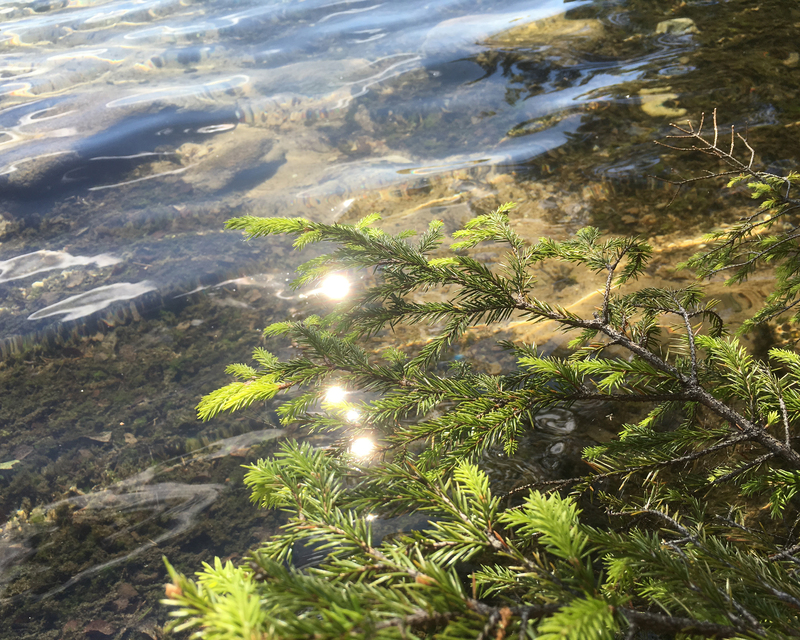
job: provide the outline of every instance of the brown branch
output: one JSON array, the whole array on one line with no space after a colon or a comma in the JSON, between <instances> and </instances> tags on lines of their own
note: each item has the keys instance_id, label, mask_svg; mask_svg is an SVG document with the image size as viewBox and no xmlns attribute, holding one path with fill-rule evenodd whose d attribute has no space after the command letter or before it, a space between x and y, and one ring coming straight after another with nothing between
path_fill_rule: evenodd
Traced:
<instances>
[{"instance_id":1,"label":"brown branch","mask_svg":"<svg viewBox=\"0 0 800 640\"><path fill-rule=\"evenodd\" d=\"M789 559L799 564L800 564L800 560L799 560L793 556L800 551L800 543L793 546L778 553L769 556L769 560L779 560L785 558Z\"/></svg>"},{"instance_id":2,"label":"brown branch","mask_svg":"<svg viewBox=\"0 0 800 640\"><path fill-rule=\"evenodd\" d=\"M790 447L772 436L768 432L716 398L701 386L676 370L651 352L643 348L610 326L604 326L599 329L613 340L659 369L675 376L684 388L686 394L693 400L698 402L726 421L730 426L743 434L747 434L754 440L796 469L800 469L800 455Z\"/></svg>"},{"instance_id":3,"label":"brown branch","mask_svg":"<svg viewBox=\"0 0 800 640\"><path fill-rule=\"evenodd\" d=\"M667 514L656 509L640 509L636 513L646 513L661 518L684 536L684 540L689 542L713 556L714 554L698 535L693 534L676 520ZM762 633L763 629L757 618L739 603L729 594L718 587L717 591L736 609L739 614L744 616L753 628ZM758 580L764 588L781 601L791 606L796 610L800 610L800 600L775 587L766 580L759 576ZM688 563L688 559L682 549L672 542L670 546ZM740 569L728 560L719 558L725 565L735 571ZM621 513L616 515L625 515Z\"/></svg>"},{"instance_id":4,"label":"brown branch","mask_svg":"<svg viewBox=\"0 0 800 640\"><path fill-rule=\"evenodd\" d=\"M689 462L736 444L750 440L749 435L740 435L707 448L680 457L613 471L592 476L571 478L560 480L545 481L527 484L513 489L506 493L504 497L510 497L526 490L530 490L542 487L560 488L582 482L593 483L597 481L645 470Z\"/></svg>"},{"instance_id":5,"label":"brown branch","mask_svg":"<svg viewBox=\"0 0 800 640\"><path fill-rule=\"evenodd\" d=\"M428 612L421 611L411 615L385 620L376 624L371 628L375 630L380 630L395 627L402 629L406 628L419 629L425 629L443 624L457 616L461 612Z\"/></svg>"},{"instance_id":6,"label":"brown branch","mask_svg":"<svg viewBox=\"0 0 800 640\"><path fill-rule=\"evenodd\" d=\"M657 355L601 319L587 320L580 318L567 316L557 311L547 309L522 301L517 301L516 308L543 319L549 319L568 327L590 329L604 334L612 341L648 363L656 369L674 378L683 387L684 395L688 401L696 401L709 409L728 423L732 429L748 435L753 440L788 463L795 469L800 469L800 454L784 443L771 435L763 428L750 420L716 398L691 377L684 374Z\"/></svg>"},{"instance_id":7,"label":"brown branch","mask_svg":"<svg viewBox=\"0 0 800 640\"><path fill-rule=\"evenodd\" d=\"M728 638L742 635L744 633L755 633L753 629L748 628L736 627L687 618L640 611L626 608L618 608L619 613L632 625L641 630L649 630L661 633L676 633L701 635L707 638Z\"/></svg>"},{"instance_id":8,"label":"brown branch","mask_svg":"<svg viewBox=\"0 0 800 640\"><path fill-rule=\"evenodd\" d=\"M739 626L732 626L689 618L635 610L630 608L621 607L616 609L626 620L630 626L641 630L671 633L680 633L700 635L706 638L729 638L745 634L764 635L753 629ZM486 618L488 630L484 628L483 637L486 637L502 618L503 614L521 619L526 624L529 619L539 619L549 614L555 613L563 607L562 603L516 607L491 607L477 600L469 599L467 605L469 609ZM425 630L440 626L464 614L454 611L442 612L430 612L420 611L413 614L381 621L374 625L371 629L380 630L396 627L401 629L408 628L419 630Z\"/></svg>"},{"instance_id":9,"label":"brown branch","mask_svg":"<svg viewBox=\"0 0 800 640\"><path fill-rule=\"evenodd\" d=\"M743 173L758 181L774 175L766 172L758 172L752 169L755 159L755 151L745 137L735 131L735 126L731 126L730 148L726 151L719 147L719 126L717 120L717 110L713 109L713 140L707 140L704 136L705 113L701 114L700 121L696 130L689 120L684 127L675 122L670 125L684 135L667 135L664 139L677 140L691 140L692 144L688 146L679 146L656 140L654 144L676 151L686 152L695 151L718 158L733 169L729 171L708 172L708 175L674 181L657 176L651 176L661 181L678 187L668 204L672 204L682 188L687 185L703 180L718 178ZM741 161L734 156L737 139L742 142L749 152L747 163ZM798 200L789 198L789 189L783 198L784 202L791 204L800 204Z\"/></svg>"},{"instance_id":10,"label":"brown branch","mask_svg":"<svg viewBox=\"0 0 800 640\"><path fill-rule=\"evenodd\" d=\"M741 466L726 474L717 478L708 485L709 488L731 479L764 462L776 456L774 453L767 453Z\"/></svg>"}]
</instances>

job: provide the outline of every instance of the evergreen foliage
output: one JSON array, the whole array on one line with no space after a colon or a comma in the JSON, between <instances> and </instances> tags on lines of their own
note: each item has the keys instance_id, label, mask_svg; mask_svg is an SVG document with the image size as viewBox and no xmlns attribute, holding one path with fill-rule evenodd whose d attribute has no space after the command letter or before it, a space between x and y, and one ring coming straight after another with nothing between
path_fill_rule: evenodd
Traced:
<instances>
[{"instance_id":1,"label":"evergreen foliage","mask_svg":"<svg viewBox=\"0 0 800 640\"><path fill-rule=\"evenodd\" d=\"M227 224L251 237L291 234L297 248L325 241L333 250L301 266L295 285L311 285L332 272L355 270L371 273L368 285L327 315L271 325L264 334L292 340L299 354L283 362L259 347L254 353L255 366L233 365L227 370L239 380L206 396L197 408L202 419L281 395L281 421L342 435L342 446L332 452L289 441L274 458L249 465L246 480L256 505L286 512L286 525L238 566L216 560L191 580L172 569L166 596L178 629L191 629L201 638L522 638L586 640L610 638L783 638L800 636L800 520L796 495L800 487L800 454L796 448L800 415L800 355L788 348L772 348L765 360L754 357L731 335L698 284L672 289L637 288L632 282L645 273L652 248L637 238L603 238L597 229L585 228L570 240L526 242L511 228L507 205L469 222L446 251L441 222L433 222L420 238L381 232L373 215L354 225L318 223L301 218L237 218ZM541 411L588 401L641 407L639 420L620 426L618 439L583 452L594 473L497 494L476 461L483 451L501 446L510 455ZM746 278L760 262L778 263L775 294L749 325L795 306L800 256L793 227L774 237L765 230L798 207L789 194L800 178L755 172L750 164L734 165L761 206L757 213L715 237L719 244L689 262L704 276L731 268L735 282ZM455 342L473 326L511 319L552 322L573 337L562 353L546 356L533 345L504 343L518 367L500 375L481 374L462 362L438 368ZM596 273L603 299L595 313L587 318L535 296L537 269L553 260L574 264ZM425 322L439 329L436 336L420 347L374 353L371 341L396 326ZM375 539L373 518L390 518L414 512L426 516L425 527ZM716 122L713 140L703 137L701 128L684 130L694 147L735 164L733 153L718 149ZM468 253L484 241L506 246L501 262L487 266ZM348 443L365 434L377 439L376 454L367 462L348 453ZM331 383L367 398L357 403L325 401ZM301 569L291 559L303 545L316 548L321 562Z\"/></svg>"},{"instance_id":2,"label":"evergreen foliage","mask_svg":"<svg viewBox=\"0 0 800 640\"><path fill-rule=\"evenodd\" d=\"M709 171L706 175L673 183L681 187L698 181L722 177L728 178L728 188L746 184L752 199L759 202L755 211L729 227L718 230L706 237L712 246L691 258L687 263L702 279L721 273L728 274L728 285L743 282L760 267L771 264L775 271L775 288L767 300L765 306L744 323L740 330L745 333L756 325L791 311L793 321L800 321L799 299L800 285L800 229L797 218L800 202L796 194L800 181L800 173L791 170L785 176L754 169L755 151L743 136L731 127L729 140L723 148L715 109L713 115L713 130L708 137L704 136L705 121L702 116L696 128L689 122L682 125L672 125L679 133L668 137L671 143L658 143L672 149L685 152L698 152L719 160L724 167L718 172ZM737 158L737 142L747 150L745 159Z\"/></svg>"}]
</instances>

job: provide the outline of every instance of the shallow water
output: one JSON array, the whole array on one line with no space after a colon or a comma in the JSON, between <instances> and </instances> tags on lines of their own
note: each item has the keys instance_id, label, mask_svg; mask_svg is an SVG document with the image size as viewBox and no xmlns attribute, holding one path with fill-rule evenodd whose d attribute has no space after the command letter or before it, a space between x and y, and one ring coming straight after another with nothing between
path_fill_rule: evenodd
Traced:
<instances>
[{"instance_id":1,"label":"shallow water","mask_svg":"<svg viewBox=\"0 0 800 640\"><path fill-rule=\"evenodd\" d=\"M166 614L159 604L165 554L187 572L213 556L237 557L276 526L276 515L253 512L242 485L240 464L270 452L279 438L271 406L199 425L192 409L200 396L224 382L224 364L246 360L266 323L324 308L324 302L287 288L299 258L282 239L242 243L240 234L222 231L223 220L242 213L302 215L325 221L349 221L378 210L388 230L419 229L438 217L451 232L470 217L511 199L519 203L510 220L525 236L567 236L586 224L651 238L657 250L650 276L657 282L675 281L672 265L699 246L701 233L735 217L746 202L706 184L685 192L670 206L671 188L650 176L694 175L707 165L653 145L673 121L719 107L721 123L746 129L763 165L780 171L796 165L800 138L796 33L800 9L785 1L760 2L534 1L343 2L54 0L0 5L0 523L0 637L160 637ZM582 444L610 437L601 406L582 416L543 415L540 436L523 443L525 462L489 456L494 482L503 488L574 471ZM591 310L595 283L578 273L552 266L541 273L542 298ZM756 279L739 292L711 285L732 320L759 304L770 283ZM490 371L505 367L486 332L476 331L460 352ZM507 336L556 345L547 327L510 324Z\"/></svg>"}]
</instances>

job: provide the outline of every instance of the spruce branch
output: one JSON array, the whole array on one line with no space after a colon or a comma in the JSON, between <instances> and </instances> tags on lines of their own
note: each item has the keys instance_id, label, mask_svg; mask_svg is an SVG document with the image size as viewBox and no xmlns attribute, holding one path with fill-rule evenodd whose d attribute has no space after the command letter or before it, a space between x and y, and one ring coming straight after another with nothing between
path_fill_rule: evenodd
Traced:
<instances>
[{"instance_id":1,"label":"spruce branch","mask_svg":"<svg viewBox=\"0 0 800 640\"><path fill-rule=\"evenodd\" d=\"M725 474L715 477L713 481L708 484L709 489L714 486L725 483L734 478L762 464L775 457L775 453L769 452L758 457L753 460L748 462Z\"/></svg>"},{"instance_id":2,"label":"spruce branch","mask_svg":"<svg viewBox=\"0 0 800 640\"><path fill-rule=\"evenodd\" d=\"M720 145L720 127L714 110L710 134L705 131L705 116L701 115L700 121L696 129L691 122L671 125L680 133L666 137L679 142L675 144L656 141L660 146L681 152L695 152L716 158L729 169L722 171L707 171L703 175L681 180L664 180L677 187L671 202L675 199L682 188L702 180L730 177L727 186L732 187L744 182L750 191L753 199L760 201L760 206L752 213L744 216L729 228L713 232L706 237L711 246L692 257L683 265L695 269L699 277L708 278L720 272L729 272L728 283L742 282L760 267L771 266L777 276L775 289L767 298L765 306L740 328L740 332L747 332L756 325L777 317L796 307L798 290L794 277L800 267L799 235L796 214L800 207L800 199L793 194L800 183L800 173L790 172L784 176L755 169L755 151L746 139L731 126L729 149ZM736 150L737 142L744 146L746 157L739 160ZM776 233L769 233L778 221L782 221L783 229Z\"/></svg>"},{"instance_id":3,"label":"spruce branch","mask_svg":"<svg viewBox=\"0 0 800 640\"><path fill-rule=\"evenodd\" d=\"M368 270L370 284L326 316L271 325L264 337L293 340L300 354L284 362L261 349L253 352L254 365L233 365L227 370L237 381L202 400L204 417L284 395L289 399L278 408L284 422L340 432L344 443L355 434L375 435L380 458L358 462L342 445L326 451L287 442L274 457L249 466L246 481L257 505L286 511L286 524L253 553L246 567L215 562L190 581L170 569L169 603L181 627L211 640L246 637L315 638L420 636L457 638L608 638L650 631L712 638L796 636L800 596L794 535L762 534L729 517L747 496L769 497L773 516L795 517L800 486L800 454L793 448L800 411L800 355L773 348L768 363L751 358L734 338L724 338L725 324L698 287L629 289L628 283L644 273L652 248L637 238L603 238L597 229L585 228L568 240L525 241L508 223L509 204L477 217L455 234L457 254L442 256L442 224L434 221L416 242L406 232L393 236L376 228L374 214L353 225L329 225L304 219L243 217L229 223L249 236L293 235L296 248L327 241L334 249L302 265L295 286L311 285L331 271ZM728 165L731 171L709 172L697 179L741 174L763 210L741 221L700 263L701 275L734 264L734 278L744 278L760 261L780 260L777 295L758 318L795 303L793 287L800 284L800 251L795 251L796 234L774 240L762 236L771 223L800 207L792 195L800 175L781 177L755 170L755 150L732 130L729 149L722 148L715 112L713 137L688 123L672 138ZM511 456L523 434L536 425L537 412L587 401L651 407L637 423L622 426L619 439L585 450L584 457L597 474L520 486L501 497L472 459L499 444ZM452 346L477 325L511 320L554 323L557 330L577 332L566 356L544 355L531 345L502 343L517 360L517 370L498 375L481 374L461 360L442 368ZM597 276L603 301L589 317L535 296L536 274L548 260L581 266ZM562 497L556 489L597 487L607 513L626 520L620 530L585 526L576 497ZM372 346L396 326L431 323L435 334L429 342L377 355ZM424 514L428 523L381 539L374 536L373 519L399 518L411 512ZM487 240L507 247L497 264L485 265L468 252ZM332 381L361 396L357 402L335 406L325 401L325 385ZM319 560L301 570L291 565L295 546L312 544ZM718 515L721 493L708 491L724 484L739 491L725 518ZM659 333L668 321L678 339L662 341ZM359 409L357 424L343 418L350 407ZM743 145L750 157L739 161L736 145Z\"/></svg>"},{"instance_id":4,"label":"spruce branch","mask_svg":"<svg viewBox=\"0 0 800 640\"><path fill-rule=\"evenodd\" d=\"M688 454L676 457L670 455L666 460L654 460L645 464L633 465L628 464L621 468L611 471L584 476L555 480L530 483L516 487L506 493L504 497L512 497L518 494L540 489L559 489L578 484L589 486L619 476L628 476L640 472L665 467L684 465L749 440L749 435L743 434L703 448ZM765 460L775 456L773 454L765 454ZM717 484L716 480L708 485L709 487ZM730 475L734 477L739 473Z\"/></svg>"},{"instance_id":5,"label":"spruce branch","mask_svg":"<svg viewBox=\"0 0 800 640\"><path fill-rule=\"evenodd\" d=\"M732 571L734 575L741 573L741 567L735 564L724 555L724 548L718 545L715 549L711 548L701 536L681 524L667 513L656 508L644 508L635 512L639 514L648 514L664 521L672 529L680 533L683 539L673 542L666 542L667 546L673 549L687 564L692 562L682 547L683 544L690 543L693 547L704 551L704 558L713 559L722 566ZM765 634L765 630L754 614L748 610L729 593L722 591L720 587L715 587L725 599L734 607L738 614L746 619L750 630L761 635ZM777 599L800 611L800 599L789 594L760 577L757 577L760 584ZM695 584L688 584L693 591L701 589ZM615 513L611 515L625 515L622 513ZM800 631L795 635L800 636Z\"/></svg>"},{"instance_id":6,"label":"spruce branch","mask_svg":"<svg viewBox=\"0 0 800 640\"><path fill-rule=\"evenodd\" d=\"M706 638L728 638L751 634L752 630L745 627L724 625L683 617L666 615L645 611L632 610L624 607L619 609L620 613L630 623L630 628L638 631L642 630L660 633L694 634Z\"/></svg>"}]
</instances>

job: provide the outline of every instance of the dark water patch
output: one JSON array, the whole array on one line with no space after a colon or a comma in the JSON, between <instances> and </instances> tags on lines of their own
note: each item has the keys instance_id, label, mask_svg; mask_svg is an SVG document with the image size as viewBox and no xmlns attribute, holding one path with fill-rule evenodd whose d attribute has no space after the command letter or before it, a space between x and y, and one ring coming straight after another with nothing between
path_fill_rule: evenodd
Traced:
<instances>
[{"instance_id":1,"label":"dark water patch","mask_svg":"<svg viewBox=\"0 0 800 640\"><path fill-rule=\"evenodd\" d=\"M286 163L285 158L263 163L257 166L244 169L237 171L227 183L225 188L231 192L240 191L247 191L263 183L272 178L281 166Z\"/></svg>"},{"instance_id":2,"label":"dark water patch","mask_svg":"<svg viewBox=\"0 0 800 640\"><path fill-rule=\"evenodd\" d=\"M4 550L6 582L2 586L2 615L14 617L16 632L40 633L49 628L59 629L73 617L82 620L81 627L100 617L120 627L134 619L144 601L156 602L164 586L160 555L166 552L187 570L210 553L229 557L231 548L245 549L272 529L274 518L251 510L241 479L240 463L268 454L271 446L257 444L281 432L270 430L276 417L269 409L247 418L236 416L205 425L196 422L187 394L195 398L219 384L224 361L233 356L245 360L263 324L292 313L292 307L308 306L313 300L286 300L279 312L263 288L239 281L184 297L181 307L83 337L77 336L60 346L41 345L5 360L0 368L3 387L13 391L0 408L0 461L18 460L0 473L0 509L7 524L0 534ZM133 585L140 599L116 604L123 584ZM36 615L45 607L52 612L47 618ZM154 616L158 626L166 621L160 613Z\"/></svg>"},{"instance_id":3,"label":"dark water patch","mask_svg":"<svg viewBox=\"0 0 800 640\"><path fill-rule=\"evenodd\" d=\"M43 202L64 198L74 193L106 187L125 180L137 167L156 161L165 160L181 167L180 162L174 156L176 148L187 142L196 142L234 128L239 123L234 111L198 112L180 112L174 109L164 109L153 114L139 115L122 120L109 129L96 134L60 151L53 151L51 142L28 145L25 150L29 156L15 160L12 166L18 169L23 165L22 171L14 170L6 173L4 183L0 183L0 192L10 207L18 203L35 203L40 207ZM45 158L44 167L37 161L37 157ZM49 150L45 153L39 153L37 148Z\"/></svg>"}]
</instances>

